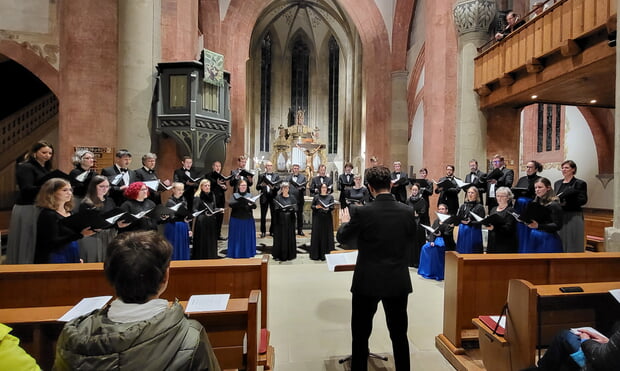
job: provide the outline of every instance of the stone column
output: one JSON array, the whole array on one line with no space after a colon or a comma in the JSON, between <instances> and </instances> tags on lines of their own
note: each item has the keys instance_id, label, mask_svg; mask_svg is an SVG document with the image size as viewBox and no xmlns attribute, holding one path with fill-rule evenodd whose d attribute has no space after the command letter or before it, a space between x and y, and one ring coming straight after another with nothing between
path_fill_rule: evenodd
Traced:
<instances>
[{"instance_id":1,"label":"stone column","mask_svg":"<svg viewBox=\"0 0 620 371\"><path fill-rule=\"evenodd\" d=\"M496 4L494 0L458 0L453 9L454 20L458 34L458 70L457 77L458 85L457 89L455 157L456 173L461 176L468 172L468 164L471 159L477 159L482 169L485 162L486 154L487 123L484 115L479 109L479 97L474 91L474 58L478 55L477 48L489 40L488 29L490 24L494 19L496 11Z\"/></svg>"},{"instance_id":2,"label":"stone column","mask_svg":"<svg viewBox=\"0 0 620 371\"><path fill-rule=\"evenodd\" d=\"M117 115L116 89L117 85L118 56L117 37L117 21L118 5L116 1L105 1L86 0L82 1L59 1L59 7L60 83L58 144L55 155L60 169L68 172L72 167L71 159L75 146L114 146L116 141Z\"/></svg>"},{"instance_id":3,"label":"stone column","mask_svg":"<svg viewBox=\"0 0 620 371\"><path fill-rule=\"evenodd\" d=\"M402 171L408 173L409 169L408 165L413 165L418 168L422 167L422 164L408 164L408 118L407 91L408 75L407 71L396 71L392 73L392 122L390 132L390 158L385 160L384 164L389 167L392 161L400 161L402 164Z\"/></svg>"},{"instance_id":4,"label":"stone column","mask_svg":"<svg viewBox=\"0 0 620 371\"><path fill-rule=\"evenodd\" d=\"M134 162L131 166L140 167L140 159L143 154L151 151L151 134L152 130L151 115L151 106L155 83L156 70L155 66L161 59L161 39L160 34L161 12L161 0L118 1L119 30L118 107L118 119L117 148L126 148L134 154Z\"/></svg>"},{"instance_id":5,"label":"stone column","mask_svg":"<svg viewBox=\"0 0 620 371\"><path fill-rule=\"evenodd\" d=\"M620 112L616 108L615 112L614 153L614 170L613 189L614 195L613 200L613 208L614 212L613 227L606 228L605 233L605 241L606 251L620 251L620 181ZM620 92L620 59L616 57L616 92ZM616 103L616 107L620 107L620 94L616 93L615 101ZM617 6L620 6L620 0L616 0Z\"/></svg>"}]
</instances>

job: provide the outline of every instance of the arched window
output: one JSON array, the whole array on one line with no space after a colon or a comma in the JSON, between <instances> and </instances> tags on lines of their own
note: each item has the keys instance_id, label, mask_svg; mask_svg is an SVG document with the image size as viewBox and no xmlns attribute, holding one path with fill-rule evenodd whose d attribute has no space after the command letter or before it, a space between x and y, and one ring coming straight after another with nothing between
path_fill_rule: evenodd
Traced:
<instances>
[{"instance_id":1,"label":"arched window","mask_svg":"<svg viewBox=\"0 0 620 371\"><path fill-rule=\"evenodd\" d=\"M269 152L270 141L269 140L270 118L271 79L272 55L272 41L271 34L267 33L264 37L261 44L261 74L260 109L260 150L262 151Z\"/></svg>"},{"instance_id":2,"label":"arched window","mask_svg":"<svg viewBox=\"0 0 620 371\"><path fill-rule=\"evenodd\" d=\"M332 36L329 41L329 72L328 105L328 153L337 153L338 135L338 93L339 71L339 46L335 38Z\"/></svg>"},{"instance_id":3,"label":"arched window","mask_svg":"<svg viewBox=\"0 0 620 371\"><path fill-rule=\"evenodd\" d=\"M292 53L291 80L291 106L295 112L296 111L301 108L305 113L305 122L309 124L308 117L308 93L309 71L309 49L306 43L298 36L293 45Z\"/></svg>"}]
</instances>

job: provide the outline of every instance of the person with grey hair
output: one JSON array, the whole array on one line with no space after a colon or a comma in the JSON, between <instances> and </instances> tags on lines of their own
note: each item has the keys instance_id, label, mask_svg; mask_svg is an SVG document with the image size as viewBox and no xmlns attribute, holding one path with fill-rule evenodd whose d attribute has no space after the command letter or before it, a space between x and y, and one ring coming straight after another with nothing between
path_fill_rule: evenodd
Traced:
<instances>
[{"instance_id":1,"label":"person with grey hair","mask_svg":"<svg viewBox=\"0 0 620 371\"><path fill-rule=\"evenodd\" d=\"M79 205L86 194L90 181L96 173L94 170L95 156L92 151L84 150L77 150L73 157L73 163L75 167L69 174L70 178L70 182L73 190L74 202L75 207Z\"/></svg>"},{"instance_id":2,"label":"person with grey hair","mask_svg":"<svg viewBox=\"0 0 620 371\"><path fill-rule=\"evenodd\" d=\"M142 165L144 166L136 170L135 169L137 181L147 182L152 181L159 181L159 178L155 170L157 155L153 153L146 153L142 158ZM149 198L157 205L161 204L161 192L157 189L151 189L151 192L149 192ZM167 179L162 182L166 187L171 185L170 179ZM158 184L155 188L159 188Z\"/></svg>"},{"instance_id":3,"label":"person with grey hair","mask_svg":"<svg viewBox=\"0 0 620 371\"><path fill-rule=\"evenodd\" d=\"M501 187L496 190L496 197L498 205L492 208L488 216L497 215L497 217L493 217L493 223L487 224L488 234L487 253L514 253L518 252L517 222L514 216L512 215L515 211L510 205L514 197L512 191L507 187Z\"/></svg>"},{"instance_id":4,"label":"person with grey hair","mask_svg":"<svg viewBox=\"0 0 620 371\"><path fill-rule=\"evenodd\" d=\"M129 169L132 159L132 154L126 149L119 149L115 155L115 165L102 169L101 175L108 177L110 184L110 196L118 207L125 201L123 194L124 191L129 185L137 180L135 171Z\"/></svg>"}]
</instances>

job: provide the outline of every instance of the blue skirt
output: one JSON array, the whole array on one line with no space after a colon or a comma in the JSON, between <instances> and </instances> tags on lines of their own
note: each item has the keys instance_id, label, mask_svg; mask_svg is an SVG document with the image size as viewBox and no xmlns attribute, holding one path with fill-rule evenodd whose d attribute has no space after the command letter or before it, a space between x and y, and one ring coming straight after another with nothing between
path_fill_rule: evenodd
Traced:
<instances>
[{"instance_id":1,"label":"blue skirt","mask_svg":"<svg viewBox=\"0 0 620 371\"><path fill-rule=\"evenodd\" d=\"M529 247L527 252L532 253L559 253L563 252L562 243L560 238L557 233L550 233L538 230L539 229L532 229L529 240Z\"/></svg>"},{"instance_id":2,"label":"blue skirt","mask_svg":"<svg viewBox=\"0 0 620 371\"><path fill-rule=\"evenodd\" d=\"M190 260L189 237L189 231L188 224L184 222L180 221L181 222L167 223L165 224L164 235L168 241L172 244L173 248L172 256L172 260Z\"/></svg>"},{"instance_id":3,"label":"blue skirt","mask_svg":"<svg viewBox=\"0 0 620 371\"><path fill-rule=\"evenodd\" d=\"M256 230L254 218L246 219L239 219L231 217L229 223L229 233L228 242L227 257L234 258L250 258L256 256Z\"/></svg>"},{"instance_id":4,"label":"blue skirt","mask_svg":"<svg viewBox=\"0 0 620 371\"><path fill-rule=\"evenodd\" d=\"M529 245L529 240L532 229L523 223L517 223L518 250L519 253L525 253L530 252L528 247ZM532 199L527 197L519 197L516 201L515 205L515 209L516 213L521 214L525 209L528 203L532 202Z\"/></svg>"},{"instance_id":5,"label":"blue skirt","mask_svg":"<svg viewBox=\"0 0 620 371\"><path fill-rule=\"evenodd\" d=\"M445 244L442 237L437 237L434 242L434 246L430 246L430 241L423 245L421 250L418 274L425 278L439 280L444 280L445 256Z\"/></svg>"},{"instance_id":6,"label":"blue skirt","mask_svg":"<svg viewBox=\"0 0 620 371\"><path fill-rule=\"evenodd\" d=\"M79 248L77 241L73 241L60 250L55 252L51 252L49 256L49 263L80 263Z\"/></svg>"},{"instance_id":7,"label":"blue skirt","mask_svg":"<svg viewBox=\"0 0 620 371\"><path fill-rule=\"evenodd\" d=\"M465 224L460 224L459 227L457 239L456 250L459 253L464 254L479 253L483 253L482 232L480 226L472 226Z\"/></svg>"}]
</instances>

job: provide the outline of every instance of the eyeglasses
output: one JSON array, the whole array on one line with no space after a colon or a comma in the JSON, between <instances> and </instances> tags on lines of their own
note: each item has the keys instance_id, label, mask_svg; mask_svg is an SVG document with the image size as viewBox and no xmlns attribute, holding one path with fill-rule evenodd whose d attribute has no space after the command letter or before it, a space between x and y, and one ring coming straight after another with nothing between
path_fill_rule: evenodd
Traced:
<instances>
[{"instance_id":1,"label":"eyeglasses","mask_svg":"<svg viewBox=\"0 0 620 371\"><path fill-rule=\"evenodd\" d=\"M141 188L140 191L146 191L149 189L147 188Z\"/></svg>"},{"instance_id":2,"label":"eyeglasses","mask_svg":"<svg viewBox=\"0 0 620 371\"><path fill-rule=\"evenodd\" d=\"M497 160L493 160L492 163L499 163L502 161Z\"/></svg>"}]
</instances>

